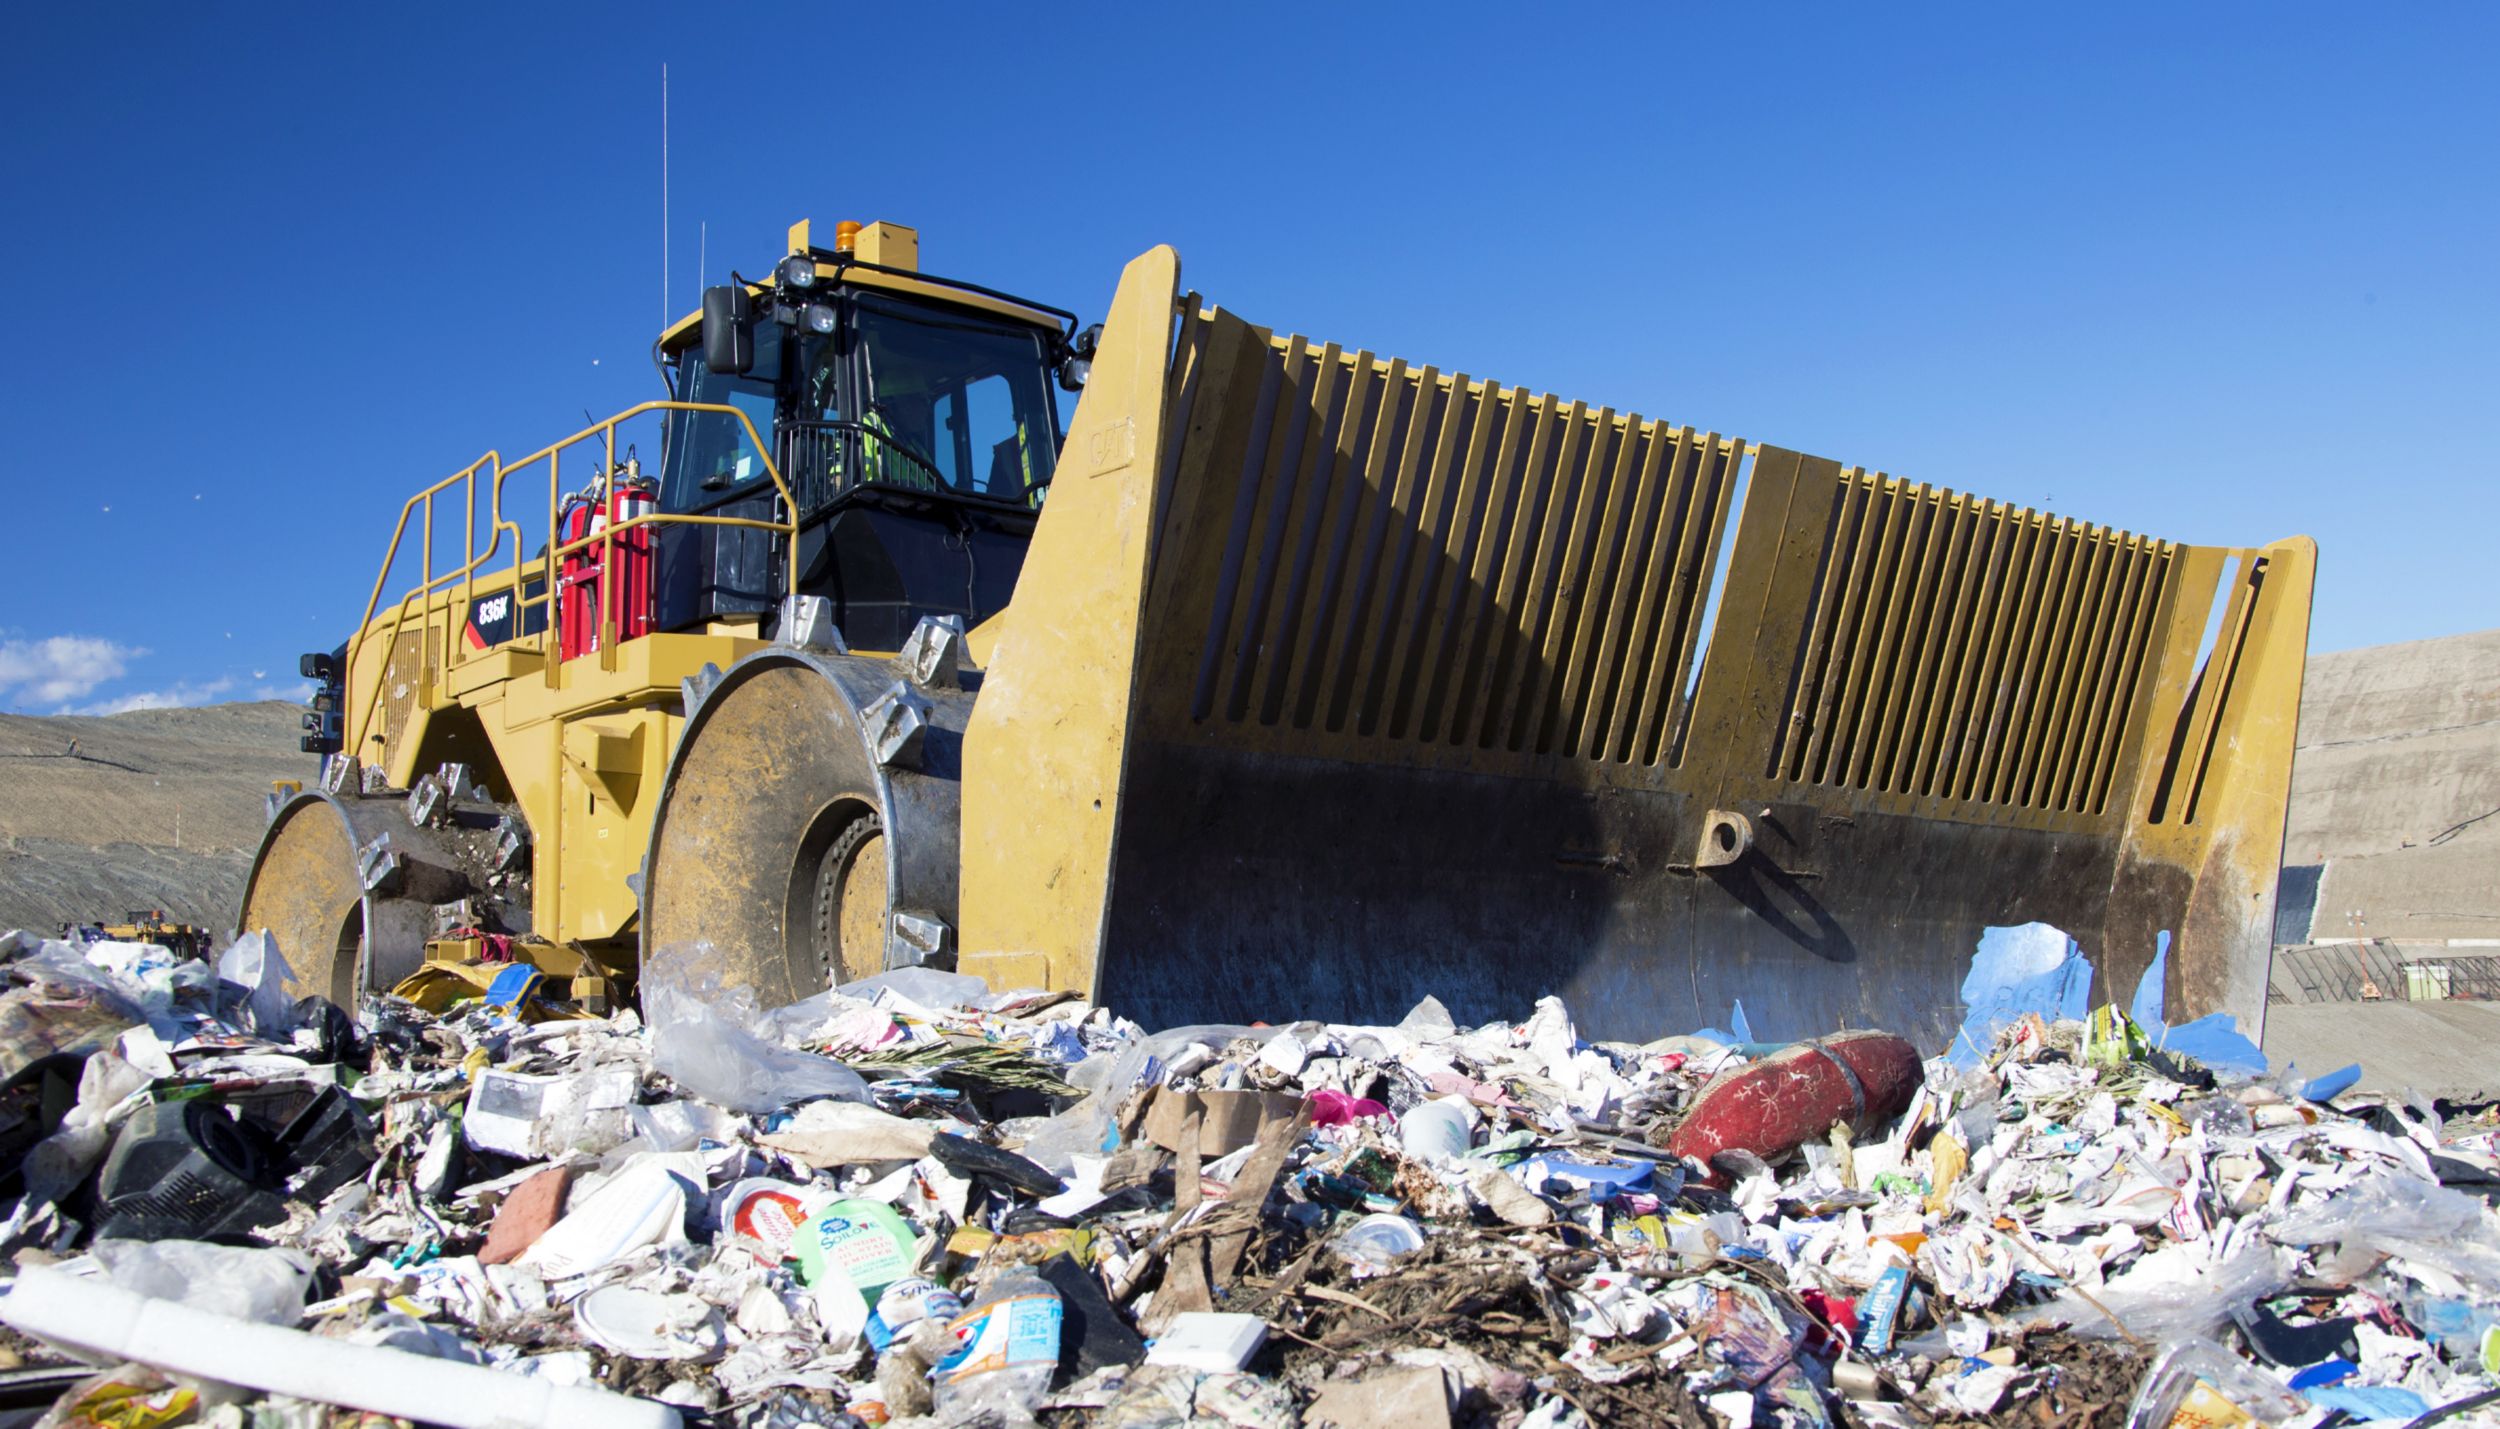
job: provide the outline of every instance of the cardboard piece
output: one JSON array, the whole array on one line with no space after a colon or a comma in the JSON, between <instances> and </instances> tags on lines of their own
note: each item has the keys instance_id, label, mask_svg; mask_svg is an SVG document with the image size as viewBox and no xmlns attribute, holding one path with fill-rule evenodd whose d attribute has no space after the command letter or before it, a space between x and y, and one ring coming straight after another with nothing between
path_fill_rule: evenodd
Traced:
<instances>
[{"instance_id":1,"label":"cardboard piece","mask_svg":"<svg viewBox=\"0 0 2500 1429\"><path fill-rule=\"evenodd\" d=\"M1183 1151L1186 1125L1193 1110L1198 1116L1197 1149L1202 1160L1218 1159L1254 1142L1263 1126L1273 1121L1293 1118L1301 1111L1303 1099L1297 1095L1243 1091L1203 1091L1183 1093L1157 1087L1145 1108L1140 1132L1148 1142L1169 1151Z\"/></svg>"},{"instance_id":2,"label":"cardboard piece","mask_svg":"<svg viewBox=\"0 0 2500 1429\"><path fill-rule=\"evenodd\" d=\"M1448 1429L1451 1423L1446 1382L1439 1367L1423 1366L1383 1368L1359 1379L1327 1381L1304 1412L1304 1424L1329 1429Z\"/></svg>"},{"instance_id":3,"label":"cardboard piece","mask_svg":"<svg viewBox=\"0 0 2500 1429\"><path fill-rule=\"evenodd\" d=\"M1164 1279L1139 1326L1151 1336L1160 1335L1182 1313L1212 1311L1213 1301L1206 1256L1207 1241L1202 1235L1174 1240ZM1166 1228L1184 1227L1202 1204L1200 1141L1202 1107L1192 1098L1187 1103L1178 1140L1182 1147L1175 1183L1175 1207Z\"/></svg>"}]
</instances>

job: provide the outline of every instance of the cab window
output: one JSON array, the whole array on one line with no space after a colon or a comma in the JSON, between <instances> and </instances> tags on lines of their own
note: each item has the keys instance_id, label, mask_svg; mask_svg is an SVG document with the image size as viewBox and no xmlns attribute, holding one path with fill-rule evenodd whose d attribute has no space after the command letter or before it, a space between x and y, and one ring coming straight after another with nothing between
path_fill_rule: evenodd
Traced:
<instances>
[{"instance_id":1,"label":"cab window","mask_svg":"<svg viewBox=\"0 0 2500 1429\"><path fill-rule=\"evenodd\" d=\"M856 306L862 409L858 414L864 475L869 480L1037 506L1053 467L1058 439L1044 335L1034 329L864 293Z\"/></svg>"}]
</instances>

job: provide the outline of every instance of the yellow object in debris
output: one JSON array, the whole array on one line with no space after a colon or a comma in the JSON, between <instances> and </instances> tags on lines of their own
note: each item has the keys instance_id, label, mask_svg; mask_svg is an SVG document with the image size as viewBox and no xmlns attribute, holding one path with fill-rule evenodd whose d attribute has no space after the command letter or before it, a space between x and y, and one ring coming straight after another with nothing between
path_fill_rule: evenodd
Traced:
<instances>
[{"instance_id":1,"label":"yellow object in debris","mask_svg":"<svg viewBox=\"0 0 2500 1429\"><path fill-rule=\"evenodd\" d=\"M391 995L409 1002L430 1013L441 1015L459 1003L484 999L495 978L514 965L508 963L488 964L427 961L391 989ZM590 1014L548 1003L540 998L525 999L514 1012L522 1022L535 1023L556 1020L582 1020Z\"/></svg>"},{"instance_id":2,"label":"yellow object in debris","mask_svg":"<svg viewBox=\"0 0 2500 1429\"><path fill-rule=\"evenodd\" d=\"M442 1014L459 1002L483 997L499 969L476 964L428 962L392 988L392 996L411 1002L429 1013Z\"/></svg>"},{"instance_id":3,"label":"yellow object in debris","mask_svg":"<svg viewBox=\"0 0 2500 1429\"><path fill-rule=\"evenodd\" d=\"M64 1429L155 1429L189 1420L197 1409L197 1393L191 1388L169 1384L160 1376L139 1366L131 1366L85 1391L53 1421Z\"/></svg>"},{"instance_id":4,"label":"yellow object in debris","mask_svg":"<svg viewBox=\"0 0 2500 1429\"><path fill-rule=\"evenodd\" d=\"M2187 1135L2190 1129L2184 1119L2168 1107L2151 1101L2143 1101L2140 1106L2164 1125L2167 1133L2172 1140Z\"/></svg>"},{"instance_id":5,"label":"yellow object in debris","mask_svg":"<svg viewBox=\"0 0 2500 1429\"><path fill-rule=\"evenodd\" d=\"M2167 1429L2227 1429L2256 1423L2255 1418L2205 1380L2199 1378L2167 1423Z\"/></svg>"},{"instance_id":6,"label":"yellow object in debris","mask_svg":"<svg viewBox=\"0 0 2500 1429\"><path fill-rule=\"evenodd\" d=\"M1926 1209L1932 1213L1941 1213L1947 1208L1951 1191L1968 1164L1968 1152L1957 1135L1949 1130L1936 1136L1930 1144L1932 1189L1926 1201Z\"/></svg>"},{"instance_id":7,"label":"yellow object in debris","mask_svg":"<svg viewBox=\"0 0 2500 1429\"><path fill-rule=\"evenodd\" d=\"M982 1263L990 1272L1003 1265L1039 1265L1061 1254L1068 1254L1080 1265L1091 1266L1094 1255L1094 1239L1092 1230L1081 1227L1047 1229L995 1237L981 1255Z\"/></svg>"}]
</instances>

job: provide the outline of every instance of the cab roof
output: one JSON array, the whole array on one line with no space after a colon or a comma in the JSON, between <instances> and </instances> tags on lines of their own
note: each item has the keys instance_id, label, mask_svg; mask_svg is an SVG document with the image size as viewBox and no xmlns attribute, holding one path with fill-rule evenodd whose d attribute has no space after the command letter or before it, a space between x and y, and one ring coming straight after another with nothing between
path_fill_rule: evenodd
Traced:
<instances>
[{"instance_id":1,"label":"cab roof","mask_svg":"<svg viewBox=\"0 0 2500 1429\"><path fill-rule=\"evenodd\" d=\"M848 285L898 293L952 305L1063 334L1073 327L1074 319L1067 313L949 281L865 263L853 256L810 247L805 253L825 272L824 286ZM672 354L698 341L702 314L699 307L664 330L659 339L660 351ZM772 291L772 282L748 280L745 285L750 294L761 296Z\"/></svg>"}]
</instances>

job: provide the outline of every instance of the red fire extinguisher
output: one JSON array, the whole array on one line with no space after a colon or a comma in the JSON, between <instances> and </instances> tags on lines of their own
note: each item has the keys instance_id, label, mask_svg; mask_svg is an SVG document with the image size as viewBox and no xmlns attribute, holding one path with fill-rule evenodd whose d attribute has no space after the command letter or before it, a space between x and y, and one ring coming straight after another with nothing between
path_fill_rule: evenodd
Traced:
<instances>
[{"instance_id":1,"label":"red fire extinguisher","mask_svg":"<svg viewBox=\"0 0 2500 1429\"><path fill-rule=\"evenodd\" d=\"M619 643L648 634L653 616L653 529L647 525L625 529L604 547L595 541L565 555L559 574L559 657L566 660L599 650L602 615L614 621ZM640 475L638 462L630 459L615 472L565 499L558 522L560 544L597 536L612 523L619 525L655 510L656 486Z\"/></svg>"}]
</instances>

